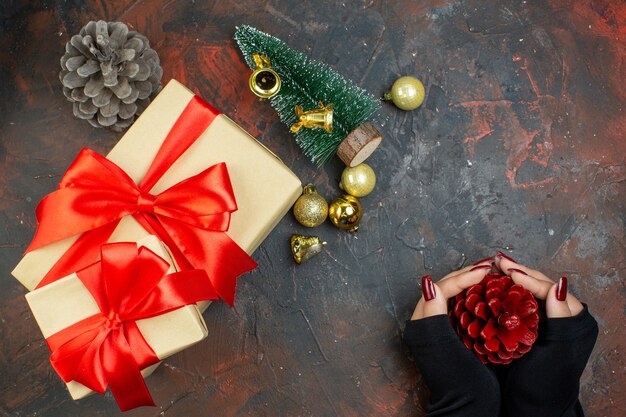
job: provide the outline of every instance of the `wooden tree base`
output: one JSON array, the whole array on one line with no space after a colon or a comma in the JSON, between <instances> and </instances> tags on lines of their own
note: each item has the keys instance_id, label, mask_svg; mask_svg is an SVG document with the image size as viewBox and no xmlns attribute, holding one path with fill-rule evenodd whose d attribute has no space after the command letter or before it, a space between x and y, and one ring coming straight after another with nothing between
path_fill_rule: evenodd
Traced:
<instances>
[{"instance_id":1,"label":"wooden tree base","mask_svg":"<svg viewBox=\"0 0 626 417\"><path fill-rule=\"evenodd\" d=\"M337 150L337 154L342 161L349 167L353 167L365 161L374 151L379 145L383 138L380 133L372 123L367 122L360 125L356 128L342 141Z\"/></svg>"}]
</instances>

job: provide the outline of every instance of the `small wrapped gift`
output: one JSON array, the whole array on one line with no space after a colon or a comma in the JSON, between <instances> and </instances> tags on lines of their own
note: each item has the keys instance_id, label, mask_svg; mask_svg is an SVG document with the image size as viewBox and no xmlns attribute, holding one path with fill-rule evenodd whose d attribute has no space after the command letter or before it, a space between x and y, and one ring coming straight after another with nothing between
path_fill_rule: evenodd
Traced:
<instances>
[{"instance_id":1,"label":"small wrapped gift","mask_svg":"<svg viewBox=\"0 0 626 417\"><path fill-rule=\"evenodd\" d=\"M51 359L52 365L66 383L71 396L75 399L83 398L95 391L103 393L108 385L123 411L142 405L154 405L142 376L147 376L161 360L198 342L207 336L207 329L195 302L206 299L210 294L209 278L203 270L177 271L164 247L156 237L150 236L135 243L112 243L101 246L101 260L66 277L28 293L26 299L52 352Z\"/></svg>"},{"instance_id":2,"label":"small wrapped gift","mask_svg":"<svg viewBox=\"0 0 626 417\"><path fill-rule=\"evenodd\" d=\"M207 270L216 294L229 304L233 303L237 276L254 268L256 264L249 256L276 225L301 193L301 182L278 158L234 123L173 79L162 91L112 150L106 158L86 149L82 151L63 177L58 190L45 197L37 208L38 230L25 256L13 271L13 275L29 289L43 286L97 260L100 245L105 242L136 241L149 234L157 235L170 249L173 257L182 270L196 268Z\"/></svg>"}]
</instances>

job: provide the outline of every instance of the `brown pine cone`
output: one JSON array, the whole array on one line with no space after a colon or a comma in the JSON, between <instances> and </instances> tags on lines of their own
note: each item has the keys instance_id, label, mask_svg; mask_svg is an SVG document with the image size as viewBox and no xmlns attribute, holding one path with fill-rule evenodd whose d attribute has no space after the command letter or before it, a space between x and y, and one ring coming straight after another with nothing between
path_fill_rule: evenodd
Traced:
<instances>
[{"instance_id":1,"label":"brown pine cone","mask_svg":"<svg viewBox=\"0 0 626 417\"><path fill-rule=\"evenodd\" d=\"M468 349L473 351L483 363L507 364L528 352L536 340L539 319L537 302L532 294L522 286L514 283L510 277L495 271L486 276L481 282L465 290L450 300L449 318L452 325Z\"/></svg>"},{"instance_id":2,"label":"brown pine cone","mask_svg":"<svg viewBox=\"0 0 626 417\"><path fill-rule=\"evenodd\" d=\"M66 45L66 51L61 60L60 79L63 85L63 93L73 104L74 115L78 118L87 120L93 127L108 127L120 132L131 125L135 119L148 105L153 93L160 91L161 87L160 81L163 73L157 53L151 48L146 37L134 31L129 31L125 23L117 22L91 21L81 29L78 35L74 35Z\"/></svg>"}]
</instances>

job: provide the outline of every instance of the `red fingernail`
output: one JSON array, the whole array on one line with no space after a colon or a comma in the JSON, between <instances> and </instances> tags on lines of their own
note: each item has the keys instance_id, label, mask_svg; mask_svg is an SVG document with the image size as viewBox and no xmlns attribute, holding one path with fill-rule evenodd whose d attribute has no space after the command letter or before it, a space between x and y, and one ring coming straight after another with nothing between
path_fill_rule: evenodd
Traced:
<instances>
[{"instance_id":1,"label":"red fingernail","mask_svg":"<svg viewBox=\"0 0 626 417\"><path fill-rule=\"evenodd\" d=\"M519 269L515 268L509 268L508 271L511 272L511 271L520 273L521 274L526 276L530 276L527 273Z\"/></svg>"},{"instance_id":2,"label":"red fingernail","mask_svg":"<svg viewBox=\"0 0 626 417\"><path fill-rule=\"evenodd\" d=\"M436 295L436 289L434 285L434 283L431 278L429 282L430 289L430 291L433 295L433 299Z\"/></svg>"},{"instance_id":3,"label":"red fingernail","mask_svg":"<svg viewBox=\"0 0 626 417\"><path fill-rule=\"evenodd\" d=\"M556 289L556 299L559 301L564 301L566 300L567 292L567 277L563 276L559 279Z\"/></svg>"},{"instance_id":4,"label":"red fingernail","mask_svg":"<svg viewBox=\"0 0 626 417\"><path fill-rule=\"evenodd\" d=\"M492 265L479 265L481 266L476 266L470 269L470 272L473 271L481 269L491 269L492 267Z\"/></svg>"},{"instance_id":5,"label":"red fingernail","mask_svg":"<svg viewBox=\"0 0 626 417\"><path fill-rule=\"evenodd\" d=\"M474 263L473 264L473 265L477 265L481 263L489 260L493 260L493 257L489 257L478 261Z\"/></svg>"},{"instance_id":6,"label":"red fingernail","mask_svg":"<svg viewBox=\"0 0 626 417\"><path fill-rule=\"evenodd\" d=\"M430 275L426 275L422 277L422 291L425 301L429 301L435 298L436 294L436 290L433 283L432 278Z\"/></svg>"},{"instance_id":7,"label":"red fingernail","mask_svg":"<svg viewBox=\"0 0 626 417\"><path fill-rule=\"evenodd\" d=\"M501 257L506 259L512 262L517 263L516 261L503 253L504 252L498 251L497 254L498 257Z\"/></svg>"}]
</instances>

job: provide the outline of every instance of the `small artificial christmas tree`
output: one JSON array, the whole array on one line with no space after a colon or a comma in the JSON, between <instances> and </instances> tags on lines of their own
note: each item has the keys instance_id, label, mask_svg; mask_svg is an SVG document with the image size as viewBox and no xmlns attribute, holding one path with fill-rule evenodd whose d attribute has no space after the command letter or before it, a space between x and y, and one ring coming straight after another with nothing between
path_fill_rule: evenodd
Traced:
<instances>
[{"instance_id":1,"label":"small artificial christmas tree","mask_svg":"<svg viewBox=\"0 0 626 417\"><path fill-rule=\"evenodd\" d=\"M295 111L296 106L301 106L305 111L319 108L321 101L325 105L333 104L332 134L323 129L302 128L295 133L296 141L302 150L316 165L321 166L337 152L346 165L354 166L363 161L378 145L382 138L371 123L363 123L380 108L380 102L373 96L326 65L308 58L304 53L292 49L280 40L249 26L238 26L234 38L238 44L248 65L254 70L257 66L253 58L254 53L268 57L272 69L280 76L280 92L268 99L286 126L292 126L300 120Z\"/></svg>"}]
</instances>

